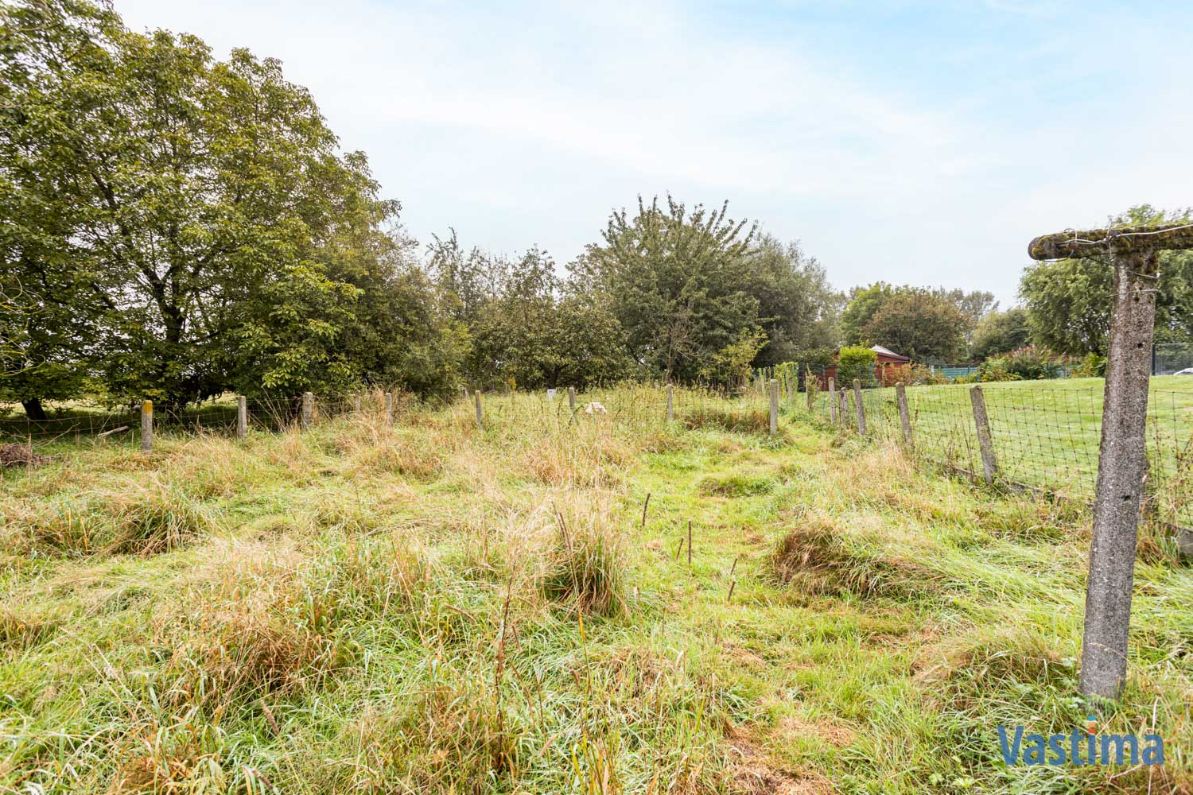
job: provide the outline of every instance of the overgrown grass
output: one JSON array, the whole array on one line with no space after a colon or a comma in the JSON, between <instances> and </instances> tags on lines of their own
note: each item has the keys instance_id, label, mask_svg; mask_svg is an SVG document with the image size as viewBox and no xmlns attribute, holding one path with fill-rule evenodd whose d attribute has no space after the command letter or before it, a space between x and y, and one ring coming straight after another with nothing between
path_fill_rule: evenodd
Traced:
<instances>
[{"instance_id":1,"label":"overgrown grass","mask_svg":"<svg viewBox=\"0 0 1193 795\"><path fill-rule=\"evenodd\" d=\"M393 427L373 407L302 433L252 434L248 440L162 435L152 456L107 444L56 447L51 463L3 474L0 502L0 732L0 790L18 792L932 792L1189 792L1193 689L1193 574L1159 539L1141 546L1127 692L1102 718L1104 731L1156 731L1166 738L1165 768L1007 768L998 752L998 723L1066 733L1089 713L1075 693L1089 518L1078 505L994 492L918 469L894 448L836 440L821 427L785 413L780 443L768 439L765 425L707 418L747 416L758 406L678 390L669 427L662 390L638 386L580 397L602 402L608 414L586 414L536 396L486 396L486 428L476 428L470 404L435 411L404 408Z\"/></svg>"}]
</instances>

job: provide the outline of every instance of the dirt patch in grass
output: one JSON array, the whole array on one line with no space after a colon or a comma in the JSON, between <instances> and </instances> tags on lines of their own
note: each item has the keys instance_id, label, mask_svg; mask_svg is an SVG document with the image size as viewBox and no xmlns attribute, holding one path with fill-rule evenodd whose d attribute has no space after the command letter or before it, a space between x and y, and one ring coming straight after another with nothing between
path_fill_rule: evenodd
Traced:
<instances>
[{"instance_id":1,"label":"dirt patch in grass","mask_svg":"<svg viewBox=\"0 0 1193 795\"><path fill-rule=\"evenodd\" d=\"M773 765L766 754L748 737L737 730L731 734L730 744L732 759L729 769L729 791L735 795L829 795L835 791L828 779L816 773L790 771Z\"/></svg>"},{"instance_id":2,"label":"dirt patch in grass","mask_svg":"<svg viewBox=\"0 0 1193 795\"><path fill-rule=\"evenodd\" d=\"M781 539L771 557L772 570L776 579L783 584L794 585L812 594L827 594L849 592L862 596L901 596L933 590L939 578L936 573L907 557L891 555L862 534L852 534L825 517L808 515L795 520L797 525Z\"/></svg>"},{"instance_id":3,"label":"dirt patch in grass","mask_svg":"<svg viewBox=\"0 0 1193 795\"><path fill-rule=\"evenodd\" d=\"M50 461L50 457L35 454L31 446L26 444L10 444L0 444L0 467L34 466Z\"/></svg>"}]
</instances>

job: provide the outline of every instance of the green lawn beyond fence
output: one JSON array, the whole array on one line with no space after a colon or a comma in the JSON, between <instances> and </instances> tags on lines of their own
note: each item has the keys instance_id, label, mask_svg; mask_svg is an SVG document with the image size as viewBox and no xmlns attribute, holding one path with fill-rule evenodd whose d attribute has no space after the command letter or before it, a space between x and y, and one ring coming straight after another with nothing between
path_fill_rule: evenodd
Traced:
<instances>
[{"instance_id":1,"label":"green lawn beyond fence","mask_svg":"<svg viewBox=\"0 0 1193 795\"><path fill-rule=\"evenodd\" d=\"M1104 385L1102 379L1088 378L982 384L1000 475L1008 481L1039 488L1070 498L1091 501L1095 491ZM1190 449L1193 438L1193 377L1153 377L1148 412L1149 492L1154 509L1163 520L1187 527L1193 526ZM974 474L982 470L968 385L907 387L915 453L935 463ZM901 436L895 388L863 390L868 435L896 440ZM829 415L827 392L818 395L817 410L824 416ZM856 423L851 394L847 419L851 425Z\"/></svg>"}]
</instances>

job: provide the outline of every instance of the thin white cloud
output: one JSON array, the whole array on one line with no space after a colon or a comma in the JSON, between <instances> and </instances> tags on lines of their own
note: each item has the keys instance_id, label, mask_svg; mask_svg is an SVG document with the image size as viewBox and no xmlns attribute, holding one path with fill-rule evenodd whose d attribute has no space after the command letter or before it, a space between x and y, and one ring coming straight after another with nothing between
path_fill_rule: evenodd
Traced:
<instances>
[{"instance_id":1,"label":"thin white cloud","mask_svg":"<svg viewBox=\"0 0 1193 795\"><path fill-rule=\"evenodd\" d=\"M349 0L333 5L313 0L209 0L202 4L156 0L117 0L117 7L135 27L161 26L198 33L222 52L235 45L281 58L291 79L309 86L346 147L366 149L387 194L403 199L408 225L423 239L454 224L468 242L509 251L539 242L565 261L599 233L610 207L632 204L636 195L670 190L689 201L731 199L735 212L755 215L777 234L801 238L841 286L874 279L992 288L1006 300L1013 297L1025 239L1099 206L1098 219L1138 201L1170 202L1189 184L1189 159L1180 160L1189 128L1187 91L1175 83L1143 87L1167 104L1144 104L1138 122L1090 117L1077 98L1061 96L1074 119L1025 117L1021 107L1051 103L1049 75L1071 73L1078 92L1090 92L1106 49L1072 52L1080 30L1039 36L1041 7L1001 0L992 14L1024 19L1022 40L1014 46L964 30L967 45L939 53L940 73L900 84L863 51L819 51L808 36L730 34L713 13L674 3L466 4ZM933 90L969 70L985 77L963 89ZM867 25L866 5L843 9L843 24ZM1125 151L1126 135L1148 142L1149 150ZM796 4L785 13L798 16L814 4ZM906 55L922 57L912 37ZM1143 23L1123 35L1146 35ZM1153 44L1127 37L1136 50Z\"/></svg>"}]
</instances>

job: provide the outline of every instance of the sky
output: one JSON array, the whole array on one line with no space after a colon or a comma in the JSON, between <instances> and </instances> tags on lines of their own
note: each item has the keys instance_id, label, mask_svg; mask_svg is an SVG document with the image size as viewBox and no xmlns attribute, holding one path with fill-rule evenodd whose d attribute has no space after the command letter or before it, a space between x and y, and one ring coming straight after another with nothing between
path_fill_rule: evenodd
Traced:
<instances>
[{"instance_id":1,"label":"sky","mask_svg":"<svg viewBox=\"0 0 1193 795\"><path fill-rule=\"evenodd\" d=\"M765 232L799 244L822 263L838 290L875 281L989 290L1007 307L1015 302L1027 244L1034 235L1094 225L1138 203L1173 209L1193 204L1193 2L1069 0L791 0L772 2L619 2L481 2L354 0L114 0L129 28L186 31L204 38L220 58L236 46L282 60L288 79L309 88L345 150L364 150L386 198L400 199L404 227L424 243L455 228L462 244L510 256L537 244L564 264L599 239L611 211L668 192L687 204L729 202L730 217L757 220Z\"/></svg>"}]
</instances>

